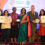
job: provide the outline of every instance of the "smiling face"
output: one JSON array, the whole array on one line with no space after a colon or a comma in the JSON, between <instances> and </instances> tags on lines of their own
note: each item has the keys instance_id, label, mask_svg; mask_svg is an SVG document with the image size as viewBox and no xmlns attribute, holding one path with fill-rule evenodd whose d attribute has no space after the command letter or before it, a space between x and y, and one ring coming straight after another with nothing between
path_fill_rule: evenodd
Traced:
<instances>
[{"instance_id":1,"label":"smiling face","mask_svg":"<svg viewBox=\"0 0 45 45\"><path fill-rule=\"evenodd\" d=\"M35 11L35 7L33 6L31 6L31 11L34 12Z\"/></svg>"},{"instance_id":2,"label":"smiling face","mask_svg":"<svg viewBox=\"0 0 45 45\"><path fill-rule=\"evenodd\" d=\"M21 14L26 14L26 9L24 8L21 9Z\"/></svg>"},{"instance_id":3,"label":"smiling face","mask_svg":"<svg viewBox=\"0 0 45 45\"><path fill-rule=\"evenodd\" d=\"M5 17L6 16L8 16L8 11L6 9L4 12Z\"/></svg>"},{"instance_id":4,"label":"smiling face","mask_svg":"<svg viewBox=\"0 0 45 45\"><path fill-rule=\"evenodd\" d=\"M42 9L41 11L41 15L44 15L44 11Z\"/></svg>"},{"instance_id":5,"label":"smiling face","mask_svg":"<svg viewBox=\"0 0 45 45\"><path fill-rule=\"evenodd\" d=\"M24 10L23 8L22 13L25 13L25 9Z\"/></svg>"},{"instance_id":6,"label":"smiling face","mask_svg":"<svg viewBox=\"0 0 45 45\"><path fill-rule=\"evenodd\" d=\"M8 0L0 0L0 9L3 9L4 5L6 4Z\"/></svg>"},{"instance_id":7,"label":"smiling face","mask_svg":"<svg viewBox=\"0 0 45 45\"><path fill-rule=\"evenodd\" d=\"M13 13L16 13L16 9L12 9Z\"/></svg>"}]
</instances>

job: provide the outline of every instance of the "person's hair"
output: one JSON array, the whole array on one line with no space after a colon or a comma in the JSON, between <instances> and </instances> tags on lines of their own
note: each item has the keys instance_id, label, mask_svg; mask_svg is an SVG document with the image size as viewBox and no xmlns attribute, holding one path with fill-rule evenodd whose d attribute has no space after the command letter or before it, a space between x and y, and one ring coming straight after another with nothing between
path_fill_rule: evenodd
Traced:
<instances>
[{"instance_id":1,"label":"person's hair","mask_svg":"<svg viewBox=\"0 0 45 45\"><path fill-rule=\"evenodd\" d=\"M33 4L31 7L35 7Z\"/></svg>"},{"instance_id":2,"label":"person's hair","mask_svg":"<svg viewBox=\"0 0 45 45\"><path fill-rule=\"evenodd\" d=\"M15 7L13 7L12 10L17 8Z\"/></svg>"},{"instance_id":3,"label":"person's hair","mask_svg":"<svg viewBox=\"0 0 45 45\"><path fill-rule=\"evenodd\" d=\"M43 11L44 12L43 16L44 14L45 16L45 12L44 9L41 9L40 12L39 16L41 16L41 11Z\"/></svg>"},{"instance_id":4,"label":"person's hair","mask_svg":"<svg viewBox=\"0 0 45 45\"><path fill-rule=\"evenodd\" d=\"M4 13L5 16L5 11L7 11L9 17L9 13L8 10L5 10Z\"/></svg>"},{"instance_id":5,"label":"person's hair","mask_svg":"<svg viewBox=\"0 0 45 45\"><path fill-rule=\"evenodd\" d=\"M1 16L3 16L3 11L4 10L0 9L1 13Z\"/></svg>"},{"instance_id":6,"label":"person's hair","mask_svg":"<svg viewBox=\"0 0 45 45\"><path fill-rule=\"evenodd\" d=\"M25 13L26 15L26 9L24 8L23 8L21 9L21 13L22 15L22 10L24 9L25 11L24 15Z\"/></svg>"}]
</instances>

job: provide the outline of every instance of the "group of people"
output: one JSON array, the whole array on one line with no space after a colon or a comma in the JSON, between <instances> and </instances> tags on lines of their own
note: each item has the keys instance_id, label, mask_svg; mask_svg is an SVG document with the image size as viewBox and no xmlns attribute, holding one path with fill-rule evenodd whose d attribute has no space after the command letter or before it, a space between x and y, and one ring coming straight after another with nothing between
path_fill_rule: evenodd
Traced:
<instances>
[{"instance_id":1,"label":"group of people","mask_svg":"<svg viewBox=\"0 0 45 45\"><path fill-rule=\"evenodd\" d=\"M0 30L2 31L3 37L2 35L3 39L3 42L6 42L7 40L7 44L10 40L12 44L13 42L17 43L16 42L20 43L20 45L22 44L22 45L26 43L28 39L30 43L36 42L35 41L35 33L37 26L37 24L35 20L37 19L41 20L40 19L40 17L45 15L45 13L44 9L41 9L39 16L38 15L37 11L36 13L35 10L35 6L33 4L31 7L31 11L30 11L26 13L26 9L24 8L21 9L20 15L16 13L16 7L13 7L12 9L12 13L9 13L8 10L5 10L2 14L2 10L0 8L0 16L2 16L2 15L7 17L4 19L9 19L5 21L7 22L3 23L0 23ZM42 42L45 42L45 24L43 22L42 24L40 20L39 24L39 35L41 39ZM18 29L18 23L15 21L18 19L20 19L20 25L19 23L20 27ZM9 22L11 23L6 23Z\"/></svg>"}]
</instances>

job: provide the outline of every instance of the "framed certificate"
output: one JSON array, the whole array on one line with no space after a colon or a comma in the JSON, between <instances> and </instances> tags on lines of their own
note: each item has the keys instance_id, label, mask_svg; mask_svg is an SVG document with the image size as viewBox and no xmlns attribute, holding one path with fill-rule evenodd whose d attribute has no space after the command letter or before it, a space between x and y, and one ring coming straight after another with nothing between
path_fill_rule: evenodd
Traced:
<instances>
[{"instance_id":1,"label":"framed certificate","mask_svg":"<svg viewBox=\"0 0 45 45\"><path fill-rule=\"evenodd\" d=\"M45 16L41 16L41 23L45 23Z\"/></svg>"},{"instance_id":2,"label":"framed certificate","mask_svg":"<svg viewBox=\"0 0 45 45\"><path fill-rule=\"evenodd\" d=\"M5 16L0 16L0 23L4 23L5 21Z\"/></svg>"}]
</instances>

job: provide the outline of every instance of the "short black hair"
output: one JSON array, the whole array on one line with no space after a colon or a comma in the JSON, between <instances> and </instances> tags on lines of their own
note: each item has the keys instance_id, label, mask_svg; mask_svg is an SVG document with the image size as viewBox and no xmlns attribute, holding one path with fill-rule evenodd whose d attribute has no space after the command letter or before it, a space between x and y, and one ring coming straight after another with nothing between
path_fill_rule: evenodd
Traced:
<instances>
[{"instance_id":1,"label":"short black hair","mask_svg":"<svg viewBox=\"0 0 45 45\"><path fill-rule=\"evenodd\" d=\"M31 7L35 7L33 4Z\"/></svg>"},{"instance_id":2,"label":"short black hair","mask_svg":"<svg viewBox=\"0 0 45 45\"><path fill-rule=\"evenodd\" d=\"M15 7L13 7L12 10L17 8Z\"/></svg>"}]
</instances>

